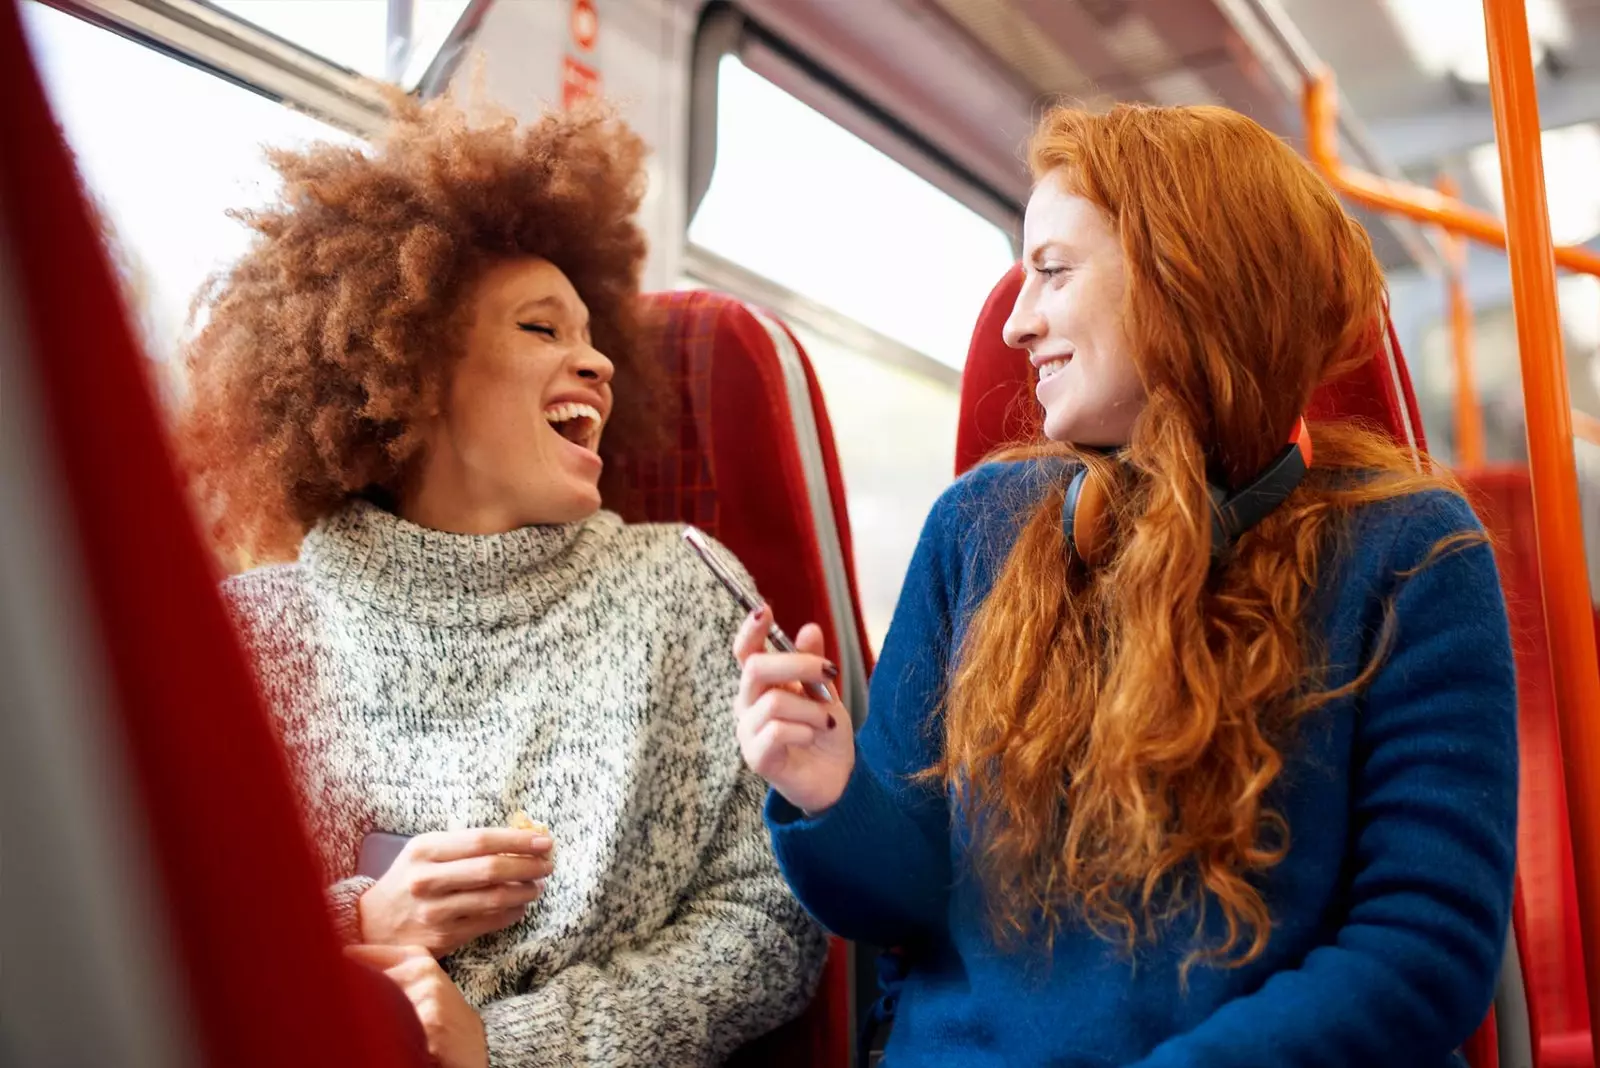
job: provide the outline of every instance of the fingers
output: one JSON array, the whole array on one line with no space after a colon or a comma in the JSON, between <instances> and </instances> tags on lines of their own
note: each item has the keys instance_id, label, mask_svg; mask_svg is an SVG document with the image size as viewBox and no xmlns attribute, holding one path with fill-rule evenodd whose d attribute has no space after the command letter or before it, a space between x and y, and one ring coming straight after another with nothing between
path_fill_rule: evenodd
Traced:
<instances>
[{"instance_id":1,"label":"fingers","mask_svg":"<svg viewBox=\"0 0 1600 1068\"><path fill-rule=\"evenodd\" d=\"M531 883L549 877L555 870L554 860L549 855L494 854L453 861L430 864L422 868L410 888L417 897L437 897L509 884Z\"/></svg>"},{"instance_id":2,"label":"fingers","mask_svg":"<svg viewBox=\"0 0 1600 1068\"><path fill-rule=\"evenodd\" d=\"M734 655L739 664L743 665L748 658L764 651L771 623L770 609L766 606L762 606L756 612L746 616L735 636L734 645Z\"/></svg>"},{"instance_id":3,"label":"fingers","mask_svg":"<svg viewBox=\"0 0 1600 1068\"><path fill-rule=\"evenodd\" d=\"M433 832L413 838L406 846L406 851L414 858L442 862L499 854L548 855L555 845L550 835L507 828L481 828L456 831Z\"/></svg>"},{"instance_id":4,"label":"fingers","mask_svg":"<svg viewBox=\"0 0 1600 1068\"><path fill-rule=\"evenodd\" d=\"M479 937L511 927L523 921L528 913L528 905L521 905L514 908L484 914L473 919L471 923L463 926L462 931L465 941L469 942Z\"/></svg>"},{"instance_id":5,"label":"fingers","mask_svg":"<svg viewBox=\"0 0 1600 1068\"><path fill-rule=\"evenodd\" d=\"M820 627L813 623L809 623L802 627L795 639L795 645L801 652L822 658L826 652L826 645L824 636Z\"/></svg>"},{"instance_id":6,"label":"fingers","mask_svg":"<svg viewBox=\"0 0 1600 1068\"><path fill-rule=\"evenodd\" d=\"M447 909L454 916L460 919L475 922L481 916L498 914L518 909L525 910L528 905L539 899L545 889L543 883L529 882L509 884L480 891L452 895L440 903L441 909Z\"/></svg>"},{"instance_id":7,"label":"fingers","mask_svg":"<svg viewBox=\"0 0 1600 1068\"><path fill-rule=\"evenodd\" d=\"M736 729L741 742L753 738L772 722L786 722L806 727L815 733L833 729L837 722L828 706L783 690L771 690L759 698L740 718Z\"/></svg>"},{"instance_id":8,"label":"fingers","mask_svg":"<svg viewBox=\"0 0 1600 1068\"><path fill-rule=\"evenodd\" d=\"M740 686L740 699L745 706L752 705L768 691L794 683L813 683L825 686L839 675L837 667L818 655L763 653L748 657L744 662Z\"/></svg>"},{"instance_id":9,"label":"fingers","mask_svg":"<svg viewBox=\"0 0 1600 1068\"><path fill-rule=\"evenodd\" d=\"M786 764L790 749L814 744L818 732L808 725L781 720L771 720L756 732L745 747L746 760L752 771L764 777L779 774Z\"/></svg>"}]
</instances>

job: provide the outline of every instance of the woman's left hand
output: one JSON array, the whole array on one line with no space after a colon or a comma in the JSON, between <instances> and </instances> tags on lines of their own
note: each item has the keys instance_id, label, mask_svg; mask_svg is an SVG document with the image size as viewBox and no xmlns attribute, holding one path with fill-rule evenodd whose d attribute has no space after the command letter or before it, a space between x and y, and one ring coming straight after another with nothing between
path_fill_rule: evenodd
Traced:
<instances>
[{"instance_id":1,"label":"woman's left hand","mask_svg":"<svg viewBox=\"0 0 1600 1068\"><path fill-rule=\"evenodd\" d=\"M350 958L380 970L403 990L412 1003L426 1035L429 1051L441 1068L488 1068L488 1049L483 1021L428 950L422 947L402 947L382 945L346 946L345 953Z\"/></svg>"}]
</instances>

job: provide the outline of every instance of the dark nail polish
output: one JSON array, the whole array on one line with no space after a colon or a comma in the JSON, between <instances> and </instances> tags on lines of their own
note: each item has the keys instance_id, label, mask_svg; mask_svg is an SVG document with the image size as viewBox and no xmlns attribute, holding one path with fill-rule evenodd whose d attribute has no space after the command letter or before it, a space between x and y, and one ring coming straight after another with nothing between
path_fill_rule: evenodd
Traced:
<instances>
[{"instance_id":1,"label":"dark nail polish","mask_svg":"<svg viewBox=\"0 0 1600 1068\"><path fill-rule=\"evenodd\" d=\"M830 680L838 678L840 673L839 668L831 662L826 662L822 668L822 675Z\"/></svg>"},{"instance_id":2,"label":"dark nail polish","mask_svg":"<svg viewBox=\"0 0 1600 1068\"><path fill-rule=\"evenodd\" d=\"M836 726L836 720L834 716L830 714L827 719L827 728L832 731Z\"/></svg>"}]
</instances>

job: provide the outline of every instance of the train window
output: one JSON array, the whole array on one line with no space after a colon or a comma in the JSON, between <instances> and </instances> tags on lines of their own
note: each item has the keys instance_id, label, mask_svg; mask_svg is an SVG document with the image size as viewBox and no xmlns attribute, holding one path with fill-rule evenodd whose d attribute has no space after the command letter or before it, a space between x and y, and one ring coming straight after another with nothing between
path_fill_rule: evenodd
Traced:
<instances>
[{"instance_id":1,"label":"train window","mask_svg":"<svg viewBox=\"0 0 1600 1068\"><path fill-rule=\"evenodd\" d=\"M258 0L210 0L217 7L302 48L369 77L396 82L413 89L467 7L470 0L341 0L336 4Z\"/></svg>"},{"instance_id":2,"label":"train window","mask_svg":"<svg viewBox=\"0 0 1600 1068\"><path fill-rule=\"evenodd\" d=\"M236 257L245 249L249 231L226 215L228 209L266 203L276 188L276 176L264 158L263 145L290 146L316 140L353 143L351 135L168 56L40 3L23 4L24 24L51 101L88 188L103 213L127 287L141 306L131 309L141 320L150 354L158 360L169 356L179 344L191 298L207 276Z\"/></svg>"},{"instance_id":3,"label":"train window","mask_svg":"<svg viewBox=\"0 0 1600 1068\"><path fill-rule=\"evenodd\" d=\"M952 367L961 367L973 323L985 297L1015 257L1011 240L1004 230L745 66L735 54L720 59L717 93L717 151L711 184L688 230L689 241Z\"/></svg>"},{"instance_id":4,"label":"train window","mask_svg":"<svg viewBox=\"0 0 1600 1068\"><path fill-rule=\"evenodd\" d=\"M773 309L791 325L812 359L828 405L845 478L864 621L874 650L881 647L923 519L952 476L960 370L978 313L991 288L1016 259L1011 238L1003 229L754 71L731 52L718 61L716 155L710 184L689 227L685 271L694 283L725 290Z\"/></svg>"}]
</instances>

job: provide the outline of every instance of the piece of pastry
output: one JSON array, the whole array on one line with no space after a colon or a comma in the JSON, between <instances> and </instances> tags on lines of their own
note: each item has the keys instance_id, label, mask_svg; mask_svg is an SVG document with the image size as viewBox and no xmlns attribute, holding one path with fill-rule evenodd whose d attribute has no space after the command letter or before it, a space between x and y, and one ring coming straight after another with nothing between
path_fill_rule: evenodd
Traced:
<instances>
[{"instance_id":1,"label":"piece of pastry","mask_svg":"<svg viewBox=\"0 0 1600 1068\"><path fill-rule=\"evenodd\" d=\"M538 834L550 835L549 827L543 823L532 820L526 812L519 809L512 814L509 820L509 827Z\"/></svg>"}]
</instances>

